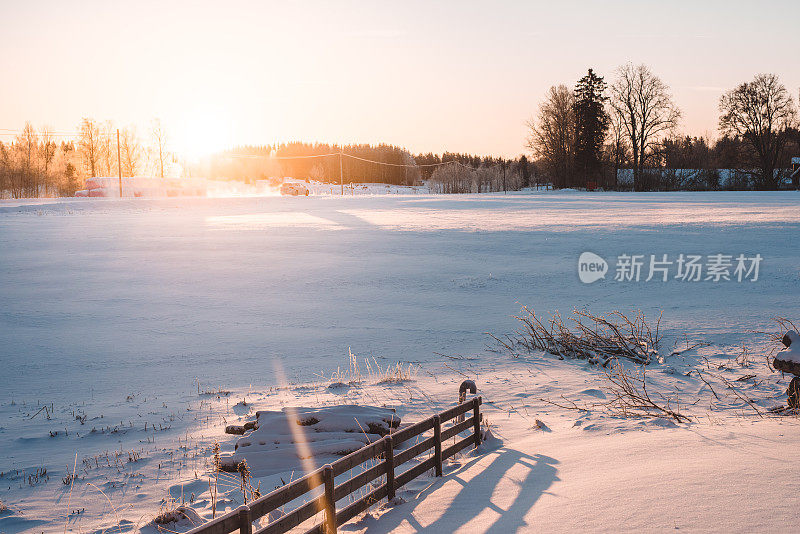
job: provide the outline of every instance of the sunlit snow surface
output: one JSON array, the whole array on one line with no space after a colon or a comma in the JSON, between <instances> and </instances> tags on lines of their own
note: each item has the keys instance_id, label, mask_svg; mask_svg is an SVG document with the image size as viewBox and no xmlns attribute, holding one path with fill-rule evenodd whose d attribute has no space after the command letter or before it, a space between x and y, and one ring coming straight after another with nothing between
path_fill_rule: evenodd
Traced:
<instances>
[{"instance_id":1,"label":"sunlit snow surface","mask_svg":"<svg viewBox=\"0 0 800 534\"><path fill-rule=\"evenodd\" d=\"M448 384L461 378L448 368L457 365L439 354L474 357L502 370L504 357L485 351L486 332L503 333L516 328L512 317L523 303L541 312L586 307L597 313L640 308L650 317L664 310L662 328L671 342L687 336L730 347L752 342L754 330L767 330L772 316L800 317L800 249L800 193L673 193L651 194L545 192L530 194L445 196L403 195L339 197L127 200L99 199L0 203L0 500L16 512L0 514L0 531L69 529L89 531L100 521L119 523L100 488L135 526L140 510L148 522L171 486L206 472L207 444L220 436L223 423L242 416L233 406L246 395L262 400L256 409L271 409L269 388L278 384L278 367L292 384L316 381L348 363L348 350L386 365L399 361L420 364L420 377L436 376ZM612 262L621 254L761 254L763 258L758 282L613 282L613 273L593 285L582 285L577 276L577 257L588 250ZM71 497L61 479L73 466L77 452L78 471L85 457L93 463L75 483ZM430 407L407 402L395 391L389 400L417 417L430 414ZM433 386L427 392L444 406L453 401ZM38 467L47 467L48 482L27 479ZM218 388L232 390L231 397L197 394ZM312 403L313 397L281 402ZM186 490L199 493L207 481ZM381 399L356 399L379 406ZM116 450L122 466L113 467Z\"/></svg>"}]
</instances>

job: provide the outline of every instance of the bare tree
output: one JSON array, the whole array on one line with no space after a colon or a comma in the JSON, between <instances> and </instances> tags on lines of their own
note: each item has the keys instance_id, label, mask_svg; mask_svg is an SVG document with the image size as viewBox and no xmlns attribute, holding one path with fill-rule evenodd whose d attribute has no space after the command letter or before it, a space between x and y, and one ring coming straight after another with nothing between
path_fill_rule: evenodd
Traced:
<instances>
[{"instance_id":1,"label":"bare tree","mask_svg":"<svg viewBox=\"0 0 800 534\"><path fill-rule=\"evenodd\" d=\"M476 171L472 168L468 166L454 162L436 167L429 180L429 186L432 192L449 194L456 193L471 193L478 179Z\"/></svg>"},{"instance_id":2,"label":"bare tree","mask_svg":"<svg viewBox=\"0 0 800 534\"><path fill-rule=\"evenodd\" d=\"M113 121L107 119L100 127L101 133L99 141L99 163L100 173L104 176L112 176L116 175L117 157L115 130Z\"/></svg>"},{"instance_id":3,"label":"bare tree","mask_svg":"<svg viewBox=\"0 0 800 534\"><path fill-rule=\"evenodd\" d=\"M8 147L0 140L0 198L4 198L5 191L11 191L13 183L12 180L12 175L10 157Z\"/></svg>"},{"instance_id":4,"label":"bare tree","mask_svg":"<svg viewBox=\"0 0 800 534\"><path fill-rule=\"evenodd\" d=\"M156 165L158 169L159 175L162 179L165 177L165 167L168 163L169 153L167 147L167 135L160 120L161 119L154 119L151 131L152 137L152 149Z\"/></svg>"},{"instance_id":5,"label":"bare tree","mask_svg":"<svg viewBox=\"0 0 800 534\"><path fill-rule=\"evenodd\" d=\"M502 184L502 168L498 165L491 165L483 164L475 170L477 189L477 193L486 192L490 192L493 190L499 190L498 184Z\"/></svg>"},{"instance_id":6,"label":"bare tree","mask_svg":"<svg viewBox=\"0 0 800 534\"><path fill-rule=\"evenodd\" d=\"M540 106L538 119L527 122L530 132L527 142L527 146L544 166L546 173L550 175L556 187L565 187L568 183L572 174L574 163L575 129L575 94L564 84L549 88L544 102Z\"/></svg>"},{"instance_id":7,"label":"bare tree","mask_svg":"<svg viewBox=\"0 0 800 534\"><path fill-rule=\"evenodd\" d=\"M613 165L613 185L615 189L619 187L618 178L620 167L626 159L625 134L625 129L620 114L615 112L610 115L609 126L610 135L607 147L608 158Z\"/></svg>"},{"instance_id":8,"label":"bare tree","mask_svg":"<svg viewBox=\"0 0 800 534\"><path fill-rule=\"evenodd\" d=\"M122 171L124 176L132 177L136 175L140 165L142 154L142 147L134 127L130 126L120 130L120 146Z\"/></svg>"},{"instance_id":9,"label":"bare tree","mask_svg":"<svg viewBox=\"0 0 800 534\"><path fill-rule=\"evenodd\" d=\"M642 170L649 159L658 151L663 137L676 127L681 114L679 109L674 104L668 87L644 65L634 66L630 63L618 68L616 81L611 85L611 105L623 126L627 142L631 151L634 180L634 190L643 190Z\"/></svg>"},{"instance_id":10,"label":"bare tree","mask_svg":"<svg viewBox=\"0 0 800 534\"><path fill-rule=\"evenodd\" d=\"M309 173L309 179L316 181L321 182L325 181L325 170L322 164L316 163L311 169Z\"/></svg>"},{"instance_id":11,"label":"bare tree","mask_svg":"<svg viewBox=\"0 0 800 534\"><path fill-rule=\"evenodd\" d=\"M48 127L43 127L40 131L39 157L42 167L42 174L44 181L47 185L51 184L50 170L58 147L56 143L53 139L52 130Z\"/></svg>"},{"instance_id":12,"label":"bare tree","mask_svg":"<svg viewBox=\"0 0 800 534\"><path fill-rule=\"evenodd\" d=\"M81 124L79 138L79 150L86 169L92 178L97 176L98 164L101 149L100 144L101 133L98 125L93 119L83 118Z\"/></svg>"},{"instance_id":13,"label":"bare tree","mask_svg":"<svg viewBox=\"0 0 800 534\"><path fill-rule=\"evenodd\" d=\"M38 197L38 172L36 168L36 161L39 145L38 135L30 122L26 122L25 126L20 134L16 136L16 148L19 155L19 159L21 166L20 183L19 192L20 196L31 196Z\"/></svg>"},{"instance_id":14,"label":"bare tree","mask_svg":"<svg viewBox=\"0 0 800 534\"><path fill-rule=\"evenodd\" d=\"M723 134L740 137L747 141L752 149L754 157L748 159L757 167L755 186L760 189L777 189L781 178L774 173L789 136L789 130L796 125L797 117L796 110L792 97L775 74L759 74L750 82L743 83L721 96L719 106L720 111L719 128Z\"/></svg>"}]
</instances>

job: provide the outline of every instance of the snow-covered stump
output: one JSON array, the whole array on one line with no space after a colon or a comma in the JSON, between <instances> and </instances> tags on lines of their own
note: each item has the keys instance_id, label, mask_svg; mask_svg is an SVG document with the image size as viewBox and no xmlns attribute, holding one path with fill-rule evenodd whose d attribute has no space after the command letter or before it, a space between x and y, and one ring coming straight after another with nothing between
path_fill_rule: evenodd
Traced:
<instances>
[{"instance_id":1,"label":"snow-covered stump","mask_svg":"<svg viewBox=\"0 0 800 534\"><path fill-rule=\"evenodd\" d=\"M267 476L289 470L301 468L304 460L313 459L317 465L330 463L387 435L400 425L401 419L393 409L366 406L341 405L319 408L285 408L280 411L257 411L257 421L240 426L229 425L225 432L244 435L236 441L235 453L221 457L221 469L234 472L244 459L255 477Z\"/></svg>"},{"instance_id":2,"label":"snow-covered stump","mask_svg":"<svg viewBox=\"0 0 800 534\"><path fill-rule=\"evenodd\" d=\"M787 403L790 408L800 408L800 335L793 330L789 330L782 339L785 348L776 354L773 363L774 368L787 373L795 375L790 382L786 392L787 396Z\"/></svg>"}]
</instances>

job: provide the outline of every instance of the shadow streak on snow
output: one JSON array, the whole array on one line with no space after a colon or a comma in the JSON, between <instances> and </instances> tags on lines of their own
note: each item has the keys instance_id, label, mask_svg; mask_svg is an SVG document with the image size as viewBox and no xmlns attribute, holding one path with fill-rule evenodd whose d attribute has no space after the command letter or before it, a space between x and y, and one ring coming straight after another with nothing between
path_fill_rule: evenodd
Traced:
<instances>
[{"instance_id":1,"label":"shadow streak on snow","mask_svg":"<svg viewBox=\"0 0 800 534\"><path fill-rule=\"evenodd\" d=\"M481 532L504 534L528 527L525 516L538 500L557 479L557 459L543 455L529 455L514 449L501 448L484 456L474 458L455 472L436 480L418 495L416 500L396 507L383 515L366 530L371 533L391 532L405 523L404 527L410 526L416 532L453 532L462 528L488 508L499 516ZM452 498L452 504L431 524L424 526L415 519L414 512L425 504L425 497L438 491L445 483L455 481L462 486ZM512 503L505 510L493 502L493 496L499 483L521 465L528 470L523 479L517 482L518 490ZM473 466L488 456L493 457L490 463L478 474L468 481L458 475Z\"/></svg>"},{"instance_id":2,"label":"shadow streak on snow","mask_svg":"<svg viewBox=\"0 0 800 534\"><path fill-rule=\"evenodd\" d=\"M320 212L313 210L305 210L309 215L318 217L327 220L348 230L364 228L377 228L376 226L365 219L342 210L328 210Z\"/></svg>"}]
</instances>

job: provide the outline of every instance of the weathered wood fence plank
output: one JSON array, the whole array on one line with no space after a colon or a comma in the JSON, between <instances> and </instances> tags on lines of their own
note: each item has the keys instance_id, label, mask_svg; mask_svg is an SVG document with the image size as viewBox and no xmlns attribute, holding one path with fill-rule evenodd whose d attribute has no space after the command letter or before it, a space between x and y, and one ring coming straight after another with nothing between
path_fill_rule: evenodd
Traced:
<instances>
[{"instance_id":1,"label":"weathered wood fence plank","mask_svg":"<svg viewBox=\"0 0 800 534\"><path fill-rule=\"evenodd\" d=\"M476 397L441 413L395 432L261 497L249 504L191 530L188 534L253 534L253 522L313 491L318 496L286 512L254 534L283 534L322 512L324 521L308 530L309 534L335 534L339 526L384 498L393 499L398 489L431 469L438 476L442 476L443 462L469 446L479 447L481 441L480 428L482 417L480 410L482 397ZM337 512L335 504L365 487L372 490ZM374 459L376 463L337 485L334 479ZM397 468L431 449L434 454L401 473L397 473ZM434 434L406 448L398 448L411 439L420 437L432 429ZM444 449L444 442L471 429L472 433ZM385 475L385 483L375 488L374 481ZM464 420L463 415L472 410L472 416ZM443 428L444 424L453 420L454 424Z\"/></svg>"}]
</instances>

